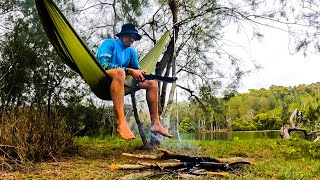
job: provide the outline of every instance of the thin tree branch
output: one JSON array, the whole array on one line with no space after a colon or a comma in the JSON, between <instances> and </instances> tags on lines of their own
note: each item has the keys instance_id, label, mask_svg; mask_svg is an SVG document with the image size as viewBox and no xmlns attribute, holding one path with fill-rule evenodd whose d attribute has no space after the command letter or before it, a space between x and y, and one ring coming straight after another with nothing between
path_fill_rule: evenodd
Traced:
<instances>
[{"instance_id":1,"label":"thin tree branch","mask_svg":"<svg viewBox=\"0 0 320 180\"><path fill-rule=\"evenodd\" d=\"M203 106L201 107L206 107L204 105L197 96L193 94L195 92L193 91L192 90L185 87L181 86L177 84L177 88L178 87L184 90L189 92L190 93L190 97L195 97L198 102Z\"/></svg>"}]
</instances>

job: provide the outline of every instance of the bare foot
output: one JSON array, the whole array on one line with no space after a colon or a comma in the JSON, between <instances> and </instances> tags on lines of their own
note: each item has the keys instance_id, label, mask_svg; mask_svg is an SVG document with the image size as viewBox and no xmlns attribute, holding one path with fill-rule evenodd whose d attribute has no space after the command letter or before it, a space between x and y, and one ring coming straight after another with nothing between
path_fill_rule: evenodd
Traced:
<instances>
[{"instance_id":1,"label":"bare foot","mask_svg":"<svg viewBox=\"0 0 320 180\"><path fill-rule=\"evenodd\" d=\"M135 138L134 134L132 132L129 128L127 124L125 123L120 123L122 124L118 124L118 126L117 131L121 138L125 139L126 140L130 140Z\"/></svg>"},{"instance_id":2,"label":"bare foot","mask_svg":"<svg viewBox=\"0 0 320 180\"><path fill-rule=\"evenodd\" d=\"M172 136L173 135L169 134L167 130L160 124L158 124L154 123L150 128L151 133L152 132L155 132L160 134L166 137L171 138Z\"/></svg>"}]
</instances>

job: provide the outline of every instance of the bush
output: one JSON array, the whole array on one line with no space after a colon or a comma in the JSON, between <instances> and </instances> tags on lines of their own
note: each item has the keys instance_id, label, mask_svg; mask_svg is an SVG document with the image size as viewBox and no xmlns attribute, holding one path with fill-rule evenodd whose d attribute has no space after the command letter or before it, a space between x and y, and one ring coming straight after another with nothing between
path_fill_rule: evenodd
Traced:
<instances>
[{"instance_id":1,"label":"bush","mask_svg":"<svg viewBox=\"0 0 320 180\"><path fill-rule=\"evenodd\" d=\"M257 130L257 129L254 124L253 121L240 119L241 118L236 118L238 119L233 120L231 124L231 127L233 131L250 131Z\"/></svg>"},{"instance_id":2,"label":"bush","mask_svg":"<svg viewBox=\"0 0 320 180\"><path fill-rule=\"evenodd\" d=\"M195 127L193 123L189 117L184 118L180 123L179 126L179 131L183 133L190 133L195 132Z\"/></svg>"},{"instance_id":3,"label":"bush","mask_svg":"<svg viewBox=\"0 0 320 180\"><path fill-rule=\"evenodd\" d=\"M99 108L93 105L85 106L77 104L79 105L70 105L67 107L60 107L60 116L65 117L68 126L72 132L77 132L76 135L79 136L85 136L100 135L100 133L104 133L101 135L111 135L114 131L114 127L116 126L115 122L114 117L113 107L103 107L105 108L99 107Z\"/></svg>"},{"instance_id":4,"label":"bush","mask_svg":"<svg viewBox=\"0 0 320 180\"><path fill-rule=\"evenodd\" d=\"M5 160L17 162L32 161L39 161L60 156L64 153L77 153L77 144L72 139L72 134L69 132L64 120L56 115L53 111L51 118L49 119L46 112L40 109L30 108L18 108L11 110L2 110L0 121L0 156L5 157Z\"/></svg>"}]
</instances>

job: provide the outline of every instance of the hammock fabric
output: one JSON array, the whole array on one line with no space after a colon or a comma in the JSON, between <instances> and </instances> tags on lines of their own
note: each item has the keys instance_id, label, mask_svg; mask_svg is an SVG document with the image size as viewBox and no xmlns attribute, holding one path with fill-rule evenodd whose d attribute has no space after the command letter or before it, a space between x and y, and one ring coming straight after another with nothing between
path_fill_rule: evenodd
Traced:
<instances>
[{"instance_id":1,"label":"hammock fabric","mask_svg":"<svg viewBox=\"0 0 320 180\"><path fill-rule=\"evenodd\" d=\"M70 68L80 74L98 98L107 100L111 100L110 94L106 92L110 92L106 89L110 87L111 79L96 59L94 55L77 33L56 5L52 0L35 0L38 13L45 31L50 41L61 58ZM145 57L139 61L141 68L146 70L149 75L153 71L170 35L170 31L167 31L158 41L155 46L151 49ZM137 90L136 84L135 83L131 76L127 76L126 81L132 83L125 83L130 85L125 85L125 95L129 94Z\"/></svg>"}]
</instances>

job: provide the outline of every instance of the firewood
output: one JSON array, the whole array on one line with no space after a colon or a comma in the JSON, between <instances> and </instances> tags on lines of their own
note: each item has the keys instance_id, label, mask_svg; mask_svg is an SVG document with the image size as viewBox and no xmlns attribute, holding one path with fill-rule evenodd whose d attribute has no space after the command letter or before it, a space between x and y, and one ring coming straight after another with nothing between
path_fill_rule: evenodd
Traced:
<instances>
[{"instance_id":1,"label":"firewood","mask_svg":"<svg viewBox=\"0 0 320 180\"><path fill-rule=\"evenodd\" d=\"M229 164L225 163L209 162L200 162L200 167L207 169L213 170L217 170L217 169L221 170L225 170L229 168Z\"/></svg>"},{"instance_id":2,"label":"firewood","mask_svg":"<svg viewBox=\"0 0 320 180\"><path fill-rule=\"evenodd\" d=\"M158 161L162 159L162 156L156 155L138 155L126 153L122 153L122 156L126 157L126 158L135 160L148 161Z\"/></svg>"},{"instance_id":3,"label":"firewood","mask_svg":"<svg viewBox=\"0 0 320 180\"><path fill-rule=\"evenodd\" d=\"M219 176L228 177L229 175L229 173L225 172L216 172L206 171L198 172L200 171L195 171L193 172L192 173L192 174L199 175L206 175L215 176Z\"/></svg>"},{"instance_id":4,"label":"firewood","mask_svg":"<svg viewBox=\"0 0 320 180\"><path fill-rule=\"evenodd\" d=\"M127 164L123 164L125 165L112 165L108 168L113 171L116 170L130 170L145 169L149 167L142 165Z\"/></svg>"},{"instance_id":5,"label":"firewood","mask_svg":"<svg viewBox=\"0 0 320 180\"><path fill-rule=\"evenodd\" d=\"M234 167L239 165L243 165L247 164L248 165L252 164L253 160L252 159L236 158L231 158L229 159L222 159L226 162L215 163L217 162L200 162L200 166L203 168L210 170L227 170Z\"/></svg>"},{"instance_id":6,"label":"firewood","mask_svg":"<svg viewBox=\"0 0 320 180\"><path fill-rule=\"evenodd\" d=\"M234 157L230 158L215 158L221 163L227 163L231 164L229 163L243 162L247 162L251 164L254 164L255 160L252 158L235 157Z\"/></svg>"},{"instance_id":7,"label":"firewood","mask_svg":"<svg viewBox=\"0 0 320 180\"><path fill-rule=\"evenodd\" d=\"M150 167L160 168L161 170L166 169L175 168L179 168L184 167L184 163L180 162L164 162L162 163L140 163L140 165L144 165Z\"/></svg>"},{"instance_id":8,"label":"firewood","mask_svg":"<svg viewBox=\"0 0 320 180\"><path fill-rule=\"evenodd\" d=\"M142 163L134 165L134 164L115 165L111 165L109 168L114 171L115 170L134 170L151 169L162 169L177 168L184 167L184 164L181 162L169 162L165 163Z\"/></svg>"},{"instance_id":9,"label":"firewood","mask_svg":"<svg viewBox=\"0 0 320 180\"><path fill-rule=\"evenodd\" d=\"M162 148L156 148L160 151L164 153L162 157L164 159L175 159L179 160L183 162L201 162L205 161L210 162L220 162L217 159L213 158L206 157L192 156L185 155L181 154L177 154L169 151Z\"/></svg>"}]
</instances>

